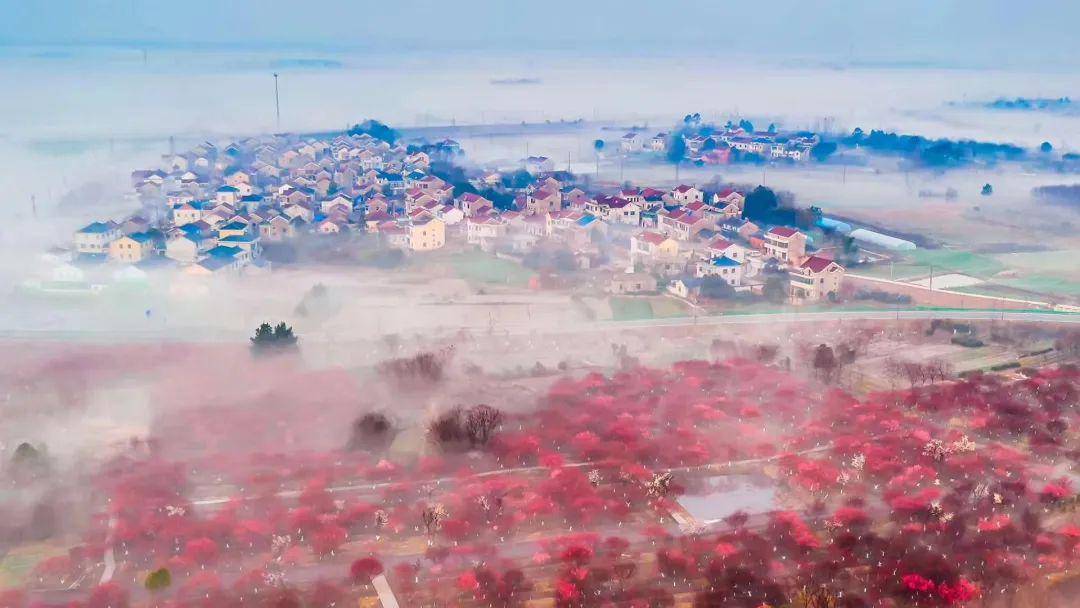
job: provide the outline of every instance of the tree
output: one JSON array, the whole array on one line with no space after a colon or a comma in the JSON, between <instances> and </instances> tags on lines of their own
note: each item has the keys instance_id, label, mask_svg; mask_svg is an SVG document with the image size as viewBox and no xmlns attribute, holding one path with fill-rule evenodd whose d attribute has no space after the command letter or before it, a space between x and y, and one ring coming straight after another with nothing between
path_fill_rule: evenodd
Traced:
<instances>
[{"instance_id":1,"label":"tree","mask_svg":"<svg viewBox=\"0 0 1080 608\"><path fill-rule=\"evenodd\" d=\"M166 568L162 567L149 573L146 577L144 585L146 589L152 592L159 591L168 588L171 584L172 580L170 571Z\"/></svg>"},{"instance_id":2,"label":"tree","mask_svg":"<svg viewBox=\"0 0 1080 608\"><path fill-rule=\"evenodd\" d=\"M384 568L381 562L375 557L364 557L353 561L350 567L350 574L354 581L360 583L369 583L371 579L383 573Z\"/></svg>"},{"instance_id":3,"label":"tree","mask_svg":"<svg viewBox=\"0 0 1080 608\"><path fill-rule=\"evenodd\" d=\"M374 447L381 448L386 446L392 439L394 435L393 425L387 416L379 412L371 412L362 416L353 422L351 435L347 446L348 450L367 449Z\"/></svg>"},{"instance_id":4,"label":"tree","mask_svg":"<svg viewBox=\"0 0 1080 608\"><path fill-rule=\"evenodd\" d=\"M837 144L834 142L826 142L822 141L815 145L811 150L811 155L815 160L820 162L826 160L837 151Z\"/></svg>"},{"instance_id":5,"label":"tree","mask_svg":"<svg viewBox=\"0 0 1080 608\"><path fill-rule=\"evenodd\" d=\"M993 194L993 188L991 184L985 183L981 190L981 195L985 196L989 196Z\"/></svg>"},{"instance_id":6,"label":"tree","mask_svg":"<svg viewBox=\"0 0 1080 608\"><path fill-rule=\"evenodd\" d=\"M98 585L93 591L85 604L86 608L127 608L129 605L129 597L127 591L123 589L120 585L114 582L109 582Z\"/></svg>"},{"instance_id":7,"label":"tree","mask_svg":"<svg viewBox=\"0 0 1080 608\"><path fill-rule=\"evenodd\" d=\"M604 140L600 139L596 139L594 142L594 150L598 153L604 149L605 145Z\"/></svg>"},{"instance_id":8,"label":"tree","mask_svg":"<svg viewBox=\"0 0 1080 608\"><path fill-rule=\"evenodd\" d=\"M820 375L825 382L830 382L838 366L838 363L832 348L825 344L819 344L815 350L813 361L813 369Z\"/></svg>"},{"instance_id":9,"label":"tree","mask_svg":"<svg viewBox=\"0 0 1080 608\"><path fill-rule=\"evenodd\" d=\"M12 456L11 463L14 471L20 474L24 474L29 477L35 477L41 474L47 473L49 469L49 461L46 455L45 448L37 448L27 442L22 442L16 448Z\"/></svg>"},{"instance_id":10,"label":"tree","mask_svg":"<svg viewBox=\"0 0 1080 608\"><path fill-rule=\"evenodd\" d=\"M430 441L444 448L451 447L464 441L467 436L463 426L463 411L461 407L455 407L440 415L430 422L428 428L428 437Z\"/></svg>"},{"instance_id":11,"label":"tree","mask_svg":"<svg viewBox=\"0 0 1080 608\"><path fill-rule=\"evenodd\" d=\"M464 427L467 438L473 447L486 445L499 427L504 419L501 411L488 405L480 404L470 409L465 416Z\"/></svg>"},{"instance_id":12,"label":"tree","mask_svg":"<svg viewBox=\"0 0 1080 608\"><path fill-rule=\"evenodd\" d=\"M724 278L717 276L705 277L701 280L700 287L700 295L707 298L718 299L726 299L735 297L736 293L734 288Z\"/></svg>"},{"instance_id":13,"label":"tree","mask_svg":"<svg viewBox=\"0 0 1080 608\"><path fill-rule=\"evenodd\" d=\"M389 144L393 145L398 138L398 134L395 130L376 120L369 119L361 123L353 126L346 132L350 135L355 135L366 134L377 139L384 141Z\"/></svg>"},{"instance_id":14,"label":"tree","mask_svg":"<svg viewBox=\"0 0 1080 608\"><path fill-rule=\"evenodd\" d=\"M771 134L775 134L777 132L777 128L775 124L776 123L770 123L767 128L767 132Z\"/></svg>"},{"instance_id":15,"label":"tree","mask_svg":"<svg viewBox=\"0 0 1080 608\"><path fill-rule=\"evenodd\" d=\"M423 508L421 512L421 521L424 526L426 534L430 536L441 528L443 523L449 515L443 504L439 503L434 503Z\"/></svg>"},{"instance_id":16,"label":"tree","mask_svg":"<svg viewBox=\"0 0 1080 608\"><path fill-rule=\"evenodd\" d=\"M739 127L745 131L750 133L754 132L754 127L753 123L745 119L741 119L739 122Z\"/></svg>"},{"instance_id":17,"label":"tree","mask_svg":"<svg viewBox=\"0 0 1080 608\"><path fill-rule=\"evenodd\" d=\"M253 351L257 354L276 352L285 352L297 348L298 340L291 327L282 322L273 327L268 323L264 322L257 327L254 336L250 340Z\"/></svg>"},{"instance_id":18,"label":"tree","mask_svg":"<svg viewBox=\"0 0 1080 608\"><path fill-rule=\"evenodd\" d=\"M184 549L184 555L189 558L195 563L202 565L206 565L213 562L217 559L219 552L218 544L212 539L204 537L187 540Z\"/></svg>"},{"instance_id":19,"label":"tree","mask_svg":"<svg viewBox=\"0 0 1080 608\"><path fill-rule=\"evenodd\" d=\"M785 303L788 299L789 290L789 281L784 277L779 275L775 275L767 278L763 287L763 295L770 303L779 304Z\"/></svg>"},{"instance_id":20,"label":"tree","mask_svg":"<svg viewBox=\"0 0 1080 608\"><path fill-rule=\"evenodd\" d=\"M1040 151L1044 153L1049 153L1053 151L1053 146L1048 141L1044 141L1040 146Z\"/></svg>"},{"instance_id":21,"label":"tree","mask_svg":"<svg viewBox=\"0 0 1080 608\"><path fill-rule=\"evenodd\" d=\"M744 202L743 217L752 220L767 220L779 206L779 199L775 192L769 188L759 185L747 195Z\"/></svg>"},{"instance_id":22,"label":"tree","mask_svg":"<svg viewBox=\"0 0 1080 608\"><path fill-rule=\"evenodd\" d=\"M666 149L666 158L670 163L678 164L685 159L686 151L686 144L684 139L681 134L676 133L671 136Z\"/></svg>"}]
</instances>

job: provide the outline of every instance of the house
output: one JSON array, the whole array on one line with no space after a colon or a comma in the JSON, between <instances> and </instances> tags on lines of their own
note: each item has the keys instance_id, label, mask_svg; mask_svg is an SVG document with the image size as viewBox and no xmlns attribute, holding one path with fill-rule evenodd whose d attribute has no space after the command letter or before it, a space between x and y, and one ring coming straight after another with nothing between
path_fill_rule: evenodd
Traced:
<instances>
[{"instance_id":1,"label":"house","mask_svg":"<svg viewBox=\"0 0 1080 608\"><path fill-rule=\"evenodd\" d=\"M718 192L714 193L712 202L714 206L722 208L734 204L740 212L744 209L745 203L745 195L731 188L727 188Z\"/></svg>"},{"instance_id":2,"label":"house","mask_svg":"<svg viewBox=\"0 0 1080 608\"><path fill-rule=\"evenodd\" d=\"M238 272L241 264L235 259L224 257L207 257L196 263L192 264L184 269L184 274L191 276L212 276L222 274Z\"/></svg>"},{"instance_id":3,"label":"house","mask_svg":"<svg viewBox=\"0 0 1080 608\"><path fill-rule=\"evenodd\" d=\"M340 192L320 202L320 210L324 213L328 213L331 208L338 205L344 205L350 213L355 208L355 202L353 198L343 193Z\"/></svg>"},{"instance_id":4,"label":"house","mask_svg":"<svg viewBox=\"0 0 1080 608\"><path fill-rule=\"evenodd\" d=\"M213 240L204 238L200 235L196 234L182 234L169 239L166 244L166 257L177 262L186 263L193 263L199 259L204 252L210 249L213 245Z\"/></svg>"},{"instance_id":5,"label":"house","mask_svg":"<svg viewBox=\"0 0 1080 608\"><path fill-rule=\"evenodd\" d=\"M239 201L242 195L240 190L238 187L229 185L223 185L216 190L215 195L215 202L218 204L225 204L235 206Z\"/></svg>"},{"instance_id":6,"label":"house","mask_svg":"<svg viewBox=\"0 0 1080 608\"><path fill-rule=\"evenodd\" d=\"M657 214L657 228L660 232L671 236L679 240L688 241L701 231L712 224L704 214L695 212L689 209L678 209L674 211L662 211Z\"/></svg>"},{"instance_id":7,"label":"house","mask_svg":"<svg viewBox=\"0 0 1080 608\"><path fill-rule=\"evenodd\" d=\"M791 300L795 303L810 302L836 298L839 293L845 270L842 266L833 260L812 254L796 268L789 271Z\"/></svg>"},{"instance_id":8,"label":"house","mask_svg":"<svg viewBox=\"0 0 1080 608\"><path fill-rule=\"evenodd\" d=\"M248 260L254 259L260 255L262 250L259 237L255 235L245 234L225 237L217 239L217 246L224 247L235 248L246 252Z\"/></svg>"},{"instance_id":9,"label":"house","mask_svg":"<svg viewBox=\"0 0 1080 608\"><path fill-rule=\"evenodd\" d=\"M113 222L93 222L75 232L74 239L74 247L76 252L80 254L104 254L108 252L110 243L122 236L121 228Z\"/></svg>"},{"instance_id":10,"label":"house","mask_svg":"<svg viewBox=\"0 0 1080 608\"><path fill-rule=\"evenodd\" d=\"M679 246L677 241L660 233L651 231L645 231L631 237L630 255L632 260L636 261L642 258L655 258L672 259L678 256Z\"/></svg>"},{"instance_id":11,"label":"house","mask_svg":"<svg viewBox=\"0 0 1080 608\"><path fill-rule=\"evenodd\" d=\"M236 169L227 173L225 177L225 183L238 189L243 185L251 186L254 180L252 174L242 170Z\"/></svg>"},{"instance_id":12,"label":"house","mask_svg":"<svg viewBox=\"0 0 1080 608\"><path fill-rule=\"evenodd\" d=\"M739 237L743 239L748 239L759 231L759 227L751 221L736 217L724 220L720 222L720 228L721 232L730 237Z\"/></svg>"},{"instance_id":13,"label":"house","mask_svg":"<svg viewBox=\"0 0 1080 608\"><path fill-rule=\"evenodd\" d=\"M716 237L707 244L705 249L706 253L709 258L726 257L741 263L746 262L746 249L743 247L721 237Z\"/></svg>"},{"instance_id":14,"label":"house","mask_svg":"<svg viewBox=\"0 0 1080 608\"><path fill-rule=\"evenodd\" d=\"M494 241L506 235L508 227L507 222L502 218L494 214L489 214L481 216L474 217L466 219L466 239L469 244L478 244L484 247L488 246Z\"/></svg>"},{"instance_id":15,"label":"house","mask_svg":"<svg viewBox=\"0 0 1080 608\"><path fill-rule=\"evenodd\" d=\"M434 208L434 216L439 219L447 226L454 226L465 220L465 216L462 210L449 204L445 204Z\"/></svg>"},{"instance_id":16,"label":"house","mask_svg":"<svg viewBox=\"0 0 1080 608\"><path fill-rule=\"evenodd\" d=\"M622 136L620 140L620 151L624 153L632 153L641 151L643 147L642 139L638 133L634 132L629 132Z\"/></svg>"},{"instance_id":17,"label":"house","mask_svg":"<svg viewBox=\"0 0 1080 608\"><path fill-rule=\"evenodd\" d=\"M133 264L141 261L153 254L153 236L145 231L122 236L109 243L109 257L111 261Z\"/></svg>"},{"instance_id":18,"label":"house","mask_svg":"<svg viewBox=\"0 0 1080 608\"><path fill-rule=\"evenodd\" d=\"M699 278L708 277L719 277L733 287L741 286L744 275L743 265L739 262L725 256L697 262L695 275Z\"/></svg>"},{"instance_id":19,"label":"house","mask_svg":"<svg viewBox=\"0 0 1080 608\"><path fill-rule=\"evenodd\" d=\"M668 133L661 132L652 137L649 144L650 151L664 153L667 147Z\"/></svg>"},{"instance_id":20,"label":"house","mask_svg":"<svg viewBox=\"0 0 1080 608\"><path fill-rule=\"evenodd\" d=\"M704 193L693 186L683 185L675 187L671 192L671 198L676 204L685 205L695 202L700 202L704 200Z\"/></svg>"},{"instance_id":21,"label":"house","mask_svg":"<svg viewBox=\"0 0 1080 608\"><path fill-rule=\"evenodd\" d=\"M238 269L243 266L251 262L253 256L250 251L237 247L224 245L217 245L206 252L207 258L216 258L228 260Z\"/></svg>"},{"instance_id":22,"label":"house","mask_svg":"<svg viewBox=\"0 0 1080 608\"><path fill-rule=\"evenodd\" d=\"M219 226L217 229L219 238L223 238L233 236L242 236L248 234L249 226L246 222L238 220L234 220Z\"/></svg>"},{"instance_id":23,"label":"house","mask_svg":"<svg viewBox=\"0 0 1080 608\"><path fill-rule=\"evenodd\" d=\"M409 229L395 222L386 222L377 226L377 231L386 246L394 248L405 249L409 247Z\"/></svg>"},{"instance_id":24,"label":"house","mask_svg":"<svg viewBox=\"0 0 1080 608\"><path fill-rule=\"evenodd\" d=\"M314 210L306 203L294 203L292 204L288 204L282 207L282 213L292 219L300 218L306 223L310 223L314 221Z\"/></svg>"},{"instance_id":25,"label":"house","mask_svg":"<svg viewBox=\"0 0 1080 608\"><path fill-rule=\"evenodd\" d=\"M794 266L801 264L805 257L806 235L793 228L785 227L773 227L764 234L764 252L766 256L777 260L782 263Z\"/></svg>"},{"instance_id":26,"label":"house","mask_svg":"<svg viewBox=\"0 0 1080 608\"><path fill-rule=\"evenodd\" d=\"M150 222L144 218L138 215L135 215L130 217L121 224L121 231L125 234L131 234L139 232L145 232L150 229Z\"/></svg>"},{"instance_id":27,"label":"house","mask_svg":"<svg viewBox=\"0 0 1080 608\"><path fill-rule=\"evenodd\" d=\"M493 203L481 195L473 193L463 193L456 201L456 206L461 209L466 218L473 217L486 214L493 209Z\"/></svg>"},{"instance_id":28,"label":"house","mask_svg":"<svg viewBox=\"0 0 1080 608\"><path fill-rule=\"evenodd\" d=\"M668 291L674 295L681 298L693 301L697 300L701 291L702 279L696 277L683 276L672 279L668 286Z\"/></svg>"},{"instance_id":29,"label":"house","mask_svg":"<svg viewBox=\"0 0 1080 608\"><path fill-rule=\"evenodd\" d=\"M700 155L700 159L702 163L709 165L725 165L731 163L731 149L726 147L703 151Z\"/></svg>"},{"instance_id":30,"label":"house","mask_svg":"<svg viewBox=\"0 0 1080 608\"><path fill-rule=\"evenodd\" d=\"M409 227L409 248L413 251L429 251L441 248L445 243L445 223L439 219L434 218L424 221L414 221Z\"/></svg>"},{"instance_id":31,"label":"house","mask_svg":"<svg viewBox=\"0 0 1080 608\"><path fill-rule=\"evenodd\" d=\"M646 293L657 291L658 283L656 277L648 273L636 272L622 272L613 274L607 288L608 293L618 295L623 294Z\"/></svg>"},{"instance_id":32,"label":"house","mask_svg":"<svg viewBox=\"0 0 1080 608\"><path fill-rule=\"evenodd\" d=\"M323 235L336 235L341 233L347 229L346 223L333 219L326 219L316 224L316 233Z\"/></svg>"},{"instance_id":33,"label":"house","mask_svg":"<svg viewBox=\"0 0 1080 608\"><path fill-rule=\"evenodd\" d=\"M593 201L586 203L585 210L599 217L608 222L636 226L641 224L641 205L626 198L600 195Z\"/></svg>"},{"instance_id":34,"label":"house","mask_svg":"<svg viewBox=\"0 0 1080 608\"><path fill-rule=\"evenodd\" d=\"M557 190L538 189L527 195L524 211L528 215L545 214L549 214L561 210L561 193Z\"/></svg>"},{"instance_id":35,"label":"house","mask_svg":"<svg viewBox=\"0 0 1080 608\"><path fill-rule=\"evenodd\" d=\"M684 135L683 138L686 145L686 151L689 156L698 156L705 148L710 139L704 135L688 136Z\"/></svg>"},{"instance_id":36,"label":"house","mask_svg":"<svg viewBox=\"0 0 1080 608\"><path fill-rule=\"evenodd\" d=\"M203 216L206 201L187 201L173 207L172 212L172 220L174 225L179 226L200 221Z\"/></svg>"},{"instance_id":37,"label":"house","mask_svg":"<svg viewBox=\"0 0 1080 608\"><path fill-rule=\"evenodd\" d=\"M279 242L291 238L295 236L295 229L288 217L281 215L277 215L259 225L259 234L262 239L269 242Z\"/></svg>"},{"instance_id":38,"label":"house","mask_svg":"<svg viewBox=\"0 0 1080 608\"><path fill-rule=\"evenodd\" d=\"M585 206L589 199L588 195L581 189L576 187L570 187L562 190L563 208L581 208Z\"/></svg>"}]
</instances>

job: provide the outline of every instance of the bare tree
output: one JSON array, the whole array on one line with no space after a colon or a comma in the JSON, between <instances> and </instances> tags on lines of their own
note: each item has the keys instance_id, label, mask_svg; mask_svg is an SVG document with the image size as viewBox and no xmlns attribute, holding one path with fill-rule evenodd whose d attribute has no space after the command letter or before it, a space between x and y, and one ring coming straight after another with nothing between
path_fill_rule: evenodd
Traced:
<instances>
[{"instance_id":1,"label":"bare tree","mask_svg":"<svg viewBox=\"0 0 1080 608\"><path fill-rule=\"evenodd\" d=\"M500 426L503 420L503 415L500 410L484 404L480 404L469 409L465 416L464 425L465 434L469 441L470 445L474 447L486 445Z\"/></svg>"},{"instance_id":2,"label":"bare tree","mask_svg":"<svg viewBox=\"0 0 1080 608\"><path fill-rule=\"evenodd\" d=\"M657 498L661 498L667 496L671 489L672 477L672 473L667 472L663 473L656 473L650 481L645 484L649 495Z\"/></svg>"},{"instance_id":3,"label":"bare tree","mask_svg":"<svg viewBox=\"0 0 1080 608\"><path fill-rule=\"evenodd\" d=\"M824 382L831 382L838 368L838 363L834 352L832 348L825 344L819 344L814 351L813 361L812 365L816 373L821 377Z\"/></svg>"},{"instance_id":4,"label":"bare tree","mask_svg":"<svg viewBox=\"0 0 1080 608\"><path fill-rule=\"evenodd\" d=\"M467 438L463 425L463 411L461 407L456 407L443 413L430 422L428 429L428 437L430 441L444 448L463 442Z\"/></svg>"},{"instance_id":5,"label":"bare tree","mask_svg":"<svg viewBox=\"0 0 1080 608\"><path fill-rule=\"evenodd\" d=\"M440 503L435 503L425 507L421 513L421 521L424 526L426 534L430 536L441 528L443 521L448 517L448 513L444 506Z\"/></svg>"}]
</instances>

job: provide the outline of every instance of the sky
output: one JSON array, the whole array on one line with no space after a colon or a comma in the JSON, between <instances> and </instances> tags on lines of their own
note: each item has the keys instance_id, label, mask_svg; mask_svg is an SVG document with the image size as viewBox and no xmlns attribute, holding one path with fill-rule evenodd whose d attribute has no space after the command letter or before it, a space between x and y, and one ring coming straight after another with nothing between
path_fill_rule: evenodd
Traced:
<instances>
[{"instance_id":1,"label":"sky","mask_svg":"<svg viewBox=\"0 0 1080 608\"><path fill-rule=\"evenodd\" d=\"M737 54L775 59L815 58L828 61L875 62L928 62L946 65L1031 68L1040 65L1068 65L1080 62L1080 39L1073 30L1080 17L1080 2L1069 0L765 0L545 0L538 2L511 0L397 0L393 2L332 0L304 3L293 0L50 0L44 1L0 0L0 43L19 45L117 44L220 47L278 47L373 50L378 52L461 50L529 53L533 51Z\"/></svg>"}]
</instances>

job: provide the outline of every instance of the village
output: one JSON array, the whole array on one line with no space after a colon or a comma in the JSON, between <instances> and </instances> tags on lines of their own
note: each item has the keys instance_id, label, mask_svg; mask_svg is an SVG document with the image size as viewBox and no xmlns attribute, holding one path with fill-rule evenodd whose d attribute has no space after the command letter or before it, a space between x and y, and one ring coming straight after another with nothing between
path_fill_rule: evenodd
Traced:
<instances>
[{"instance_id":1,"label":"village","mask_svg":"<svg viewBox=\"0 0 1080 608\"><path fill-rule=\"evenodd\" d=\"M437 250L479 250L505 259L542 258L540 284L547 274L576 270L607 278L598 283L609 294L623 295L664 293L691 303L713 300L764 300L791 305L840 300L846 271L834 253L840 240L823 235L819 216L800 226L764 221L745 207L749 189L727 185L716 189L684 184L664 189L623 184L600 184L556 168L552 158L530 155L513 171L464 170L458 163L464 155L454 140L405 144L375 128L375 136L358 128L348 133L326 138L280 135L242 139L219 148L208 141L187 152L163 156L162 167L132 172L131 183L142 207L126 218L97 220L76 231L70 247L50 251L58 265L44 285L53 289L90 288L112 280L137 280L151 274L178 273L186 277L246 275L271 271L289 244L310 238L342 243L352 239L421 257ZM748 134L739 130L720 134L726 152L777 140L775 134ZM648 142L632 131L618 141L621 151L663 150L671 136L661 133ZM812 141L804 138L771 145L774 158L811 149ZM690 154L715 154L718 149L689 136L677 136ZM817 247L808 229L818 231Z\"/></svg>"}]
</instances>

